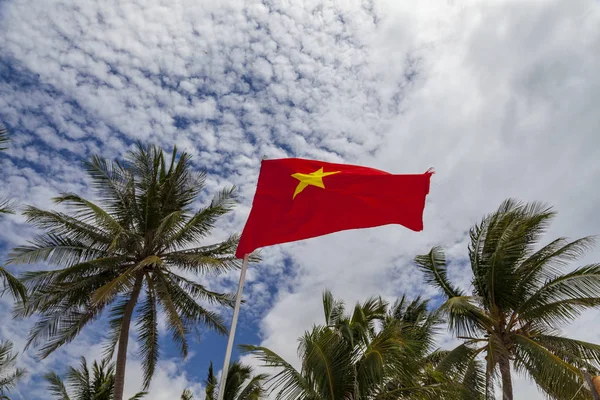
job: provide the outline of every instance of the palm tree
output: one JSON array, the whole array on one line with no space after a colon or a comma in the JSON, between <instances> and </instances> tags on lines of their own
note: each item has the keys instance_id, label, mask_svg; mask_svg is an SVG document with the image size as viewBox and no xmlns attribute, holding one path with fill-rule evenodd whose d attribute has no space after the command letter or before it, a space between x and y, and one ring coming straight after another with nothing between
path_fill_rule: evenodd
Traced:
<instances>
[{"instance_id":1,"label":"palm tree","mask_svg":"<svg viewBox=\"0 0 600 400\"><path fill-rule=\"evenodd\" d=\"M9 341L0 342L0 400L11 400L8 396L10 389L14 387L18 381L25 375L26 371L23 369L15 368L17 354L12 354L13 344Z\"/></svg>"},{"instance_id":2,"label":"palm tree","mask_svg":"<svg viewBox=\"0 0 600 400\"><path fill-rule=\"evenodd\" d=\"M92 366L92 373L90 374L85 357L82 357L79 368L70 367L66 376L67 380L67 385L63 381L60 376L53 372L48 373L44 377L48 384L48 388L50 392L55 400L113 400L115 375L115 365L106 359L99 364L95 360ZM140 392L128 400L138 400L143 398L146 392ZM66 386L68 385L72 393L70 396Z\"/></svg>"},{"instance_id":3,"label":"palm tree","mask_svg":"<svg viewBox=\"0 0 600 400\"><path fill-rule=\"evenodd\" d=\"M227 376L223 400L257 400L265 397L265 392L263 385L268 377L266 374L258 374L253 376L253 371L252 367L243 364L238 361L231 364ZM217 400L218 385L216 376L214 374L212 361L209 367L208 375L205 384L206 400Z\"/></svg>"},{"instance_id":4,"label":"palm tree","mask_svg":"<svg viewBox=\"0 0 600 400\"><path fill-rule=\"evenodd\" d=\"M416 257L415 262L424 273L427 281L438 288L446 300L440 309L447 315L450 328L464 343L449 353L444 365L447 369L453 365L466 365L480 355L485 355L487 379L486 386L488 396L492 396L495 380L500 376L504 400L513 400L511 365L518 372L528 374L549 397L564 399L585 399L590 394L581 388L583 379L580 369L584 367L591 371L597 371L600 366L600 345L567 338L560 335L559 327L574 320L583 310L600 306L600 263L584 266L566 273L560 272L568 262L575 260L594 243L588 236L571 242L564 238L559 238L536 250L536 245L555 214L552 209L539 203L524 204L508 199L495 212L483 218L482 222L471 229L468 253L473 277L471 282L473 289L470 295L450 282L447 276L447 263L443 251L436 246L426 255Z\"/></svg>"},{"instance_id":5,"label":"palm tree","mask_svg":"<svg viewBox=\"0 0 600 400\"><path fill-rule=\"evenodd\" d=\"M439 398L444 391L443 385L436 383L431 385L418 381L423 375L419 373L418 354L422 346L407 334L401 322L387 315L387 303L380 298L372 298L355 306L352 314L346 316L344 302L334 299L330 292L325 292L323 299L325 318L325 325L315 326L300 338L298 352L302 367L299 372L288 362L268 348L256 346L242 346L245 350L254 354L267 366L279 368L280 372L270 379L272 390L278 389L277 399L295 400L300 398L313 400L372 399L402 398L421 399ZM381 329L377 329L378 324L382 325Z\"/></svg>"},{"instance_id":6,"label":"palm tree","mask_svg":"<svg viewBox=\"0 0 600 400\"><path fill-rule=\"evenodd\" d=\"M239 236L234 235L217 244L198 246L199 242L208 237L217 220L232 209L234 202L234 188L227 189L218 194L207 207L194 211L193 204L204 187L204 174L191 171L190 156L185 152L179 155L175 149L169 162L160 148L138 144L135 150L129 153L125 162L110 162L95 156L85 164L89 176L100 197L97 204L72 193L65 193L54 199L57 204L66 205L67 212L47 211L29 205L24 211L27 221L45 231L28 245L15 248L9 258L11 264L27 264L44 262L61 267L54 270L27 272L21 277L30 294L28 305L16 309L18 317L36 314L41 316L30 333L28 345L41 345L40 357L45 357L61 346L73 340L82 329L108 309L110 318L109 337L106 355L111 357L118 343L115 376L115 400L122 400L130 325L133 317L137 328L144 373L144 389L148 389L159 355L158 332L159 307L165 315L169 331L183 356L187 356L189 334L198 333L201 324L222 334L227 332L221 315L204 307L201 302L230 307L233 303L233 296L212 291L181 274L218 274L241 266L234 255Z\"/></svg>"},{"instance_id":7,"label":"palm tree","mask_svg":"<svg viewBox=\"0 0 600 400\"><path fill-rule=\"evenodd\" d=\"M15 299L20 299L21 301L25 301L26 291L24 286L12 275L4 268L0 265L0 278L6 285L6 287L11 293ZM0 214L13 214L16 203L11 200L11 199L0 197ZM5 144L9 141L7 129L0 123L0 150L6 150ZM4 293L4 290L1 290L0 295Z\"/></svg>"}]
</instances>

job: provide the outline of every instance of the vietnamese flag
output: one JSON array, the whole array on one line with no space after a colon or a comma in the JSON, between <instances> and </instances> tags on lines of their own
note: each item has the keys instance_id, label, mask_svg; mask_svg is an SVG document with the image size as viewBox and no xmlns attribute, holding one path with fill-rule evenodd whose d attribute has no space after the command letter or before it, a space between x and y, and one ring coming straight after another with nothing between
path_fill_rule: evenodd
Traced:
<instances>
[{"instance_id":1,"label":"vietnamese flag","mask_svg":"<svg viewBox=\"0 0 600 400\"><path fill-rule=\"evenodd\" d=\"M421 174L397 175L365 167L294 158L262 160L257 187L251 211L236 251L236 257L242 258L260 247L310 238L344 230L374 227L389 224L399 224L415 231L421 231L423 227L422 216L430 183L431 171Z\"/></svg>"}]
</instances>

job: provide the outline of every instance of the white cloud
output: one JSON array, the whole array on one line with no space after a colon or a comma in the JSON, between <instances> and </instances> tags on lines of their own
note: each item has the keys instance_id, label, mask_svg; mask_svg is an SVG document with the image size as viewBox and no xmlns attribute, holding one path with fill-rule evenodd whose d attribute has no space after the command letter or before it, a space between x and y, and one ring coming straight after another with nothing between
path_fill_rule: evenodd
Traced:
<instances>
[{"instance_id":1,"label":"white cloud","mask_svg":"<svg viewBox=\"0 0 600 400\"><path fill-rule=\"evenodd\" d=\"M431 294L411 265L411 258L439 242L455 257L465 257L465 231L508 196L551 202L560 213L548 237L597 234L600 218L594 209L600 200L595 184L600 178L598 142L600 92L597 73L600 69L600 9L596 1L480 1L470 0L402 2L349 0L292 2L284 0L261 2L191 0L111 2L90 0L49 0L42 3L12 0L0 4L0 117L16 129L15 141L1 164L4 189L23 202L49 207L49 199L62 190L91 195L79 161L95 152L110 158L121 156L134 139L151 140L169 148L173 143L195 155L196 164L211 171L208 187L212 192L230 183L239 184L243 202L234 215L220 226L215 238L240 229L248 212L261 157L297 156L368 165L397 173L417 173L436 166L425 215L425 232L414 233L397 226L347 232L265 250L265 262L249 271L247 297L255 305L248 319L261 318L262 341L287 357L295 357L296 337L313 322L320 321L320 293L327 287L350 303L370 295ZM8 245L21 243L33 233L17 215L0 221L0 240ZM156 379L188 383L168 359ZM532 386L521 379L516 385L517 397L542 398ZM238 278L233 274L210 285L232 289ZM159 396L176 395L181 387L157 384ZM468 285L468 270L457 267L450 276ZM587 315L566 331L579 335L581 324L595 324ZM186 118L189 124L179 129L174 125L177 118ZM75 357L80 348L72 344L64 350ZM598 248L586 260L600 260ZM293 264L287 269L281 264L286 256ZM22 75L34 85L20 84ZM277 287L277 294L269 293L266 287ZM27 325L14 325L24 334ZM4 59L15 69L6 71ZM128 369L136 374L134 361ZM587 340L600 340L591 333Z\"/></svg>"}]
</instances>

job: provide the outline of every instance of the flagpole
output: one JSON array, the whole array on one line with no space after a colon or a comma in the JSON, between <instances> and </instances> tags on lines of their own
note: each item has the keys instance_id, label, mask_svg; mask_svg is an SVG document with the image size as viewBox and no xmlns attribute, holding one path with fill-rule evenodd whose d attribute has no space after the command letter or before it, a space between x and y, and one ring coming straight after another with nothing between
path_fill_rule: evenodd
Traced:
<instances>
[{"instance_id":1,"label":"flagpole","mask_svg":"<svg viewBox=\"0 0 600 400\"><path fill-rule=\"evenodd\" d=\"M226 382L235 334L239 312L245 278L248 262L248 255L246 254L243 260L236 299L228 340L224 363L221 375L217 400L223 400Z\"/></svg>"}]
</instances>

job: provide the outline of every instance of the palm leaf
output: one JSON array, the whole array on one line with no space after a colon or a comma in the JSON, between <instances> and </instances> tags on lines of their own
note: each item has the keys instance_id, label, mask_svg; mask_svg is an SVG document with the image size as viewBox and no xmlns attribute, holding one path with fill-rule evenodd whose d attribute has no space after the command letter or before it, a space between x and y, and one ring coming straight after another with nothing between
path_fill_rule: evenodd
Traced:
<instances>
[{"instance_id":1,"label":"palm leaf","mask_svg":"<svg viewBox=\"0 0 600 400\"><path fill-rule=\"evenodd\" d=\"M91 385L91 379L90 372L87 366L87 362L85 357L81 357L80 362L79 368L70 367L67 373L67 381L71 387L75 389L75 397L79 399L88 399L92 398L93 393L93 389Z\"/></svg>"},{"instance_id":2,"label":"palm leaf","mask_svg":"<svg viewBox=\"0 0 600 400\"><path fill-rule=\"evenodd\" d=\"M560 269L579 258L595 244L595 237L584 237L571 242L564 238L558 238L534 253L521 263L516 272L520 280L519 285L516 291L516 296L524 301L529 296L539 289L546 281L551 279L558 275Z\"/></svg>"},{"instance_id":3,"label":"palm leaf","mask_svg":"<svg viewBox=\"0 0 600 400\"><path fill-rule=\"evenodd\" d=\"M252 377L246 385L237 396L237 400L258 400L266 396L266 391L263 386L264 382L268 381L269 375L267 374L257 374Z\"/></svg>"},{"instance_id":4,"label":"palm leaf","mask_svg":"<svg viewBox=\"0 0 600 400\"><path fill-rule=\"evenodd\" d=\"M447 298L450 298L463 295L463 292L459 289L451 285L447 277L446 261L444 253L439 247L433 247L428 254L415 257L414 261L417 266L424 273L426 282L440 289L444 293Z\"/></svg>"},{"instance_id":5,"label":"palm leaf","mask_svg":"<svg viewBox=\"0 0 600 400\"><path fill-rule=\"evenodd\" d=\"M48 389L55 400L70 400L67 390L63 381L55 372L50 372L43 376L48 385Z\"/></svg>"},{"instance_id":6,"label":"palm leaf","mask_svg":"<svg viewBox=\"0 0 600 400\"><path fill-rule=\"evenodd\" d=\"M475 298L468 296L458 296L449 299L440 306L440 310L448 316L448 323L451 330L459 336L476 336L482 332L490 332L494 323L486 313L474 303Z\"/></svg>"},{"instance_id":7,"label":"palm leaf","mask_svg":"<svg viewBox=\"0 0 600 400\"><path fill-rule=\"evenodd\" d=\"M25 376L27 370L16 367L16 359L18 354L12 352L13 348L13 343L9 341L0 342L0 394L4 394L10 391L11 388L15 387L17 382Z\"/></svg>"},{"instance_id":8,"label":"palm leaf","mask_svg":"<svg viewBox=\"0 0 600 400\"><path fill-rule=\"evenodd\" d=\"M1 150L5 150L8 148L4 146L9 142L9 140L8 131L5 126L1 123L0 124L0 152Z\"/></svg>"},{"instance_id":9,"label":"palm leaf","mask_svg":"<svg viewBox=\"0 0 600 400\"><path fill-rule=\"evenodd\" d=\"M188 389L185 389L181 396L181 400L193 400L193 396L192 392Z\"/></svg>"},{"instance_id":10,"label":"palm leaf","mask_svg":"<svg viewBox=\"0 0 600 400\"><path fill-rule=\"evenodd\" d=\"M571 272L554 278L545 283L543 287L522 303L517 311L525 321L536 318L543 319L545 318L551 320L564 319L568 320L578 315L578 312L585 308L598 306L598 293L600 293L600 264L594 264L579 268Z\"/></svg>"},{"instance_id":11,"label":"palm leaf","mask_svg":"<svg viewBox=\"0 0 600 400\"><path fill-rule=\"evenodd\" d=\"M331 292L327 290L323 294L323 304L325 319L325 324L329 326L335 326L339 321L340 317L342 317L345 309L343 301L335 300Z\"/></svg>"},{"instance_id":12,"label":"palm leaf","mask_svg":"<svg viewBox=\"0 0 600 400\"><path fill-rule=\"evenodd\" d=\"M206 400L215 400L215 392L217 389L218 382L216 376L214 375L213 366L212 361L209 366L207 378L204 383L206 388L205 391L206 396Z\"/></svg>"},{"instance_id":13,"label":"palm leaf","mask_svg":"<svg viewBox=\"0 0 600 400\"><path fill-rule=\"evenodd\" d=\"M528 372L534 380L540 389L550 396L555 398L574 399L587 399L589 394L582 392L577 393L581 388L583 381L583 377L580 371L575 367L569 364L535 341L521 335L516 335L515 340L519 346L516 349L517 359L516 366L517 370L523 370Z\"/></svg>"},{"instance_id":14,"label":"palm leaf","mask_svg":"<svg viewBox=\"0 0 600 400\"><path fill-rule=\"evenodd\" d=\"M258 346L246 345L239 346L244 352L252 354L266 366L279 369L279 372L273 375L267 382L270 393L275 392L277 388L282 388L277 392L276 399L295 400L304 396L308 396L312 398L319 398L319 396L310 385L306 378L291 365L280 356L267 348Z\"/></svg>"},{"instance_id":15,"label":"palm leaf","mask_svg":"<svg viewBox=\"0 0 600 400\"><path fill-rule=\"evenodd\" d=\"M17 278L12 275L4 268L0 267L0 277L6 284L6 288L11 292L12 296L16 299L20 299L24 304L27 299L26 289L24 285ZM0 295L3 294L3 291L0 291Z\"/></svg>"},{"instance_id":16,"label":"palm leaf","mask_svg":"<svg viewBox=\"0 0 600 400\"><path fill-rule=\"evenodd\" d=\"M158 329L158 315L156 307L156 302L155 291L151 280L147 279L148 288L146 292L146 299L140 308L137 320L137 324L139 331L139 339L142 343L140 350L140 355L142 359L142 363L144 374L144 389L148 388L156 366L159 356Z\"/></svg>"},{"instance_id":17,"label":"palm leaf","mask_svg":"<svg viewBox=\"0 0 600 400\"><path fill-rule=\"evenodd\" d=\"M0 198L0 214L14 214L15 212L15 208L17 207L18 203L15 201L11 199L4 198Z\"/></svg>"}]
</instances>

